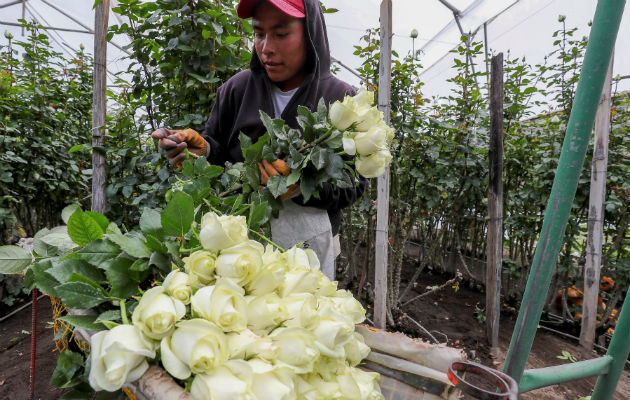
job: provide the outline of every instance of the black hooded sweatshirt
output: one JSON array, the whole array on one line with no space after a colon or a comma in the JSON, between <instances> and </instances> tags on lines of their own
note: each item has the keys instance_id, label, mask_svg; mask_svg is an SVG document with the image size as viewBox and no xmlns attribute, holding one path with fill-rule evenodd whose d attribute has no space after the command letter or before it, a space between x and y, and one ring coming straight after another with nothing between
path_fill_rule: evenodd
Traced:
<instances>
[{"instance_id":1,"label":"black hooded sweatshirt","mask_svg":"<svg viewBox=\"0 0 630 400\"><path fill-rule=\"evenodd\" d=\"M226 162L238 162L243 160L238 135L241 131L255 141L266 132L260 118L259 109L273 117L274 109L272 97L272 84L254 48L249 68L235 75L219 88L216 95L215 103L202 135L210 144L209 162L216 165L222 165ZM350 85L334 77L330 71L330 59L329 46L324 18L318 0L304 0L306 18L305 31L307 46L307 58L305 64L307 71L305 79L280 116L290 127L300 129L297 120L297 108L300 104L315 112L319 101L322 97L327 105L338 100L342 100L346 94L354 95L355 91ZM363 193L367 186L368 180L361 177L356 187L347 189L336 189L330 184L325 184L319 189L320 199L311 198L304 204L301 195L294 199L296 203L327 210L331 223L333 236L339 232L341 221L341 209L354 203Z\"/></svg>"}]
</instances>

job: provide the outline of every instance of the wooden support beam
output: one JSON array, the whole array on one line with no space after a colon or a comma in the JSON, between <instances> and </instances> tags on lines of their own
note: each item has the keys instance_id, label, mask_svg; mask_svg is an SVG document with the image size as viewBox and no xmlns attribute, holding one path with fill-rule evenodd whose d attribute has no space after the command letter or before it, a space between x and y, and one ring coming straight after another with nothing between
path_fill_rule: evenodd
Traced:
<instances>
[{"instance_id":1,"label":"wooden support beam","mask_svg":"<svg viewBox=\"0 0 630 400\"><path fill-rule=\"evenodd\" d=\"M598 302L602 249L604 210L606 187L608 156L608 146L610 127L611 97L611 89L613 60L611 59L603 89L602 95L595 119L595 135L594 150L592 161L591 184L590 188L586 261L584 272L584 296L582 314L582 323L580 335L580 345L588 352L592 350L595 337L595 330L597 323Z\"/></svg>"},{"instance_id":2,"label":"wooden support beam","mask_svg":"<svg viewBox=\"0 0 630 400\"><path fill-rule=\"evenodd\" d=\"M375 291L374 320L376 328L386 329L387 294L388 288L388 242L389 180L389 167L382 176L378 178L377 217L377 223L375 241ZM380 55L378 97L378 109L383 112L386 123L390 123L391 107L390 103L391 91L391 63L392 29L392 0L382 0L380 14Z\"/></svg>"},{"instance_id":3,"label":"wooden support beam","mask_svg":"<svg viewBox=\"0 0 630 400\"><path fill-rule=\"evenodd\" d=\"M92 130L92 143L94 148L103 147L105 143L105 129L103 128L106 122L106 66L107 42L106 38L108 27L108 22L110 7L110 0L102 0L95 10L94 59L94 68ZM106 181L105 169L106 159L104 153L94 150L92 157L92 211L96 211L101 213L105 213L106 203L105 183Z\"/></svg>"},{"instance_id":4,"label":"wooden support beam","mask_svg":"<svg viewBox=\"0 0 630 400\"><path fill-rule=\"evenodd\" d=\"M503 78L503 53L500 53L492 58L491 65L490 108L490 134L489 157L488 214L487 258L486 275L486 332L493 354L497 352L499 345L499 330L501 275L503 244L503 140L504 133L503 112L504 91Z\"/></svg>"}]
</instances>

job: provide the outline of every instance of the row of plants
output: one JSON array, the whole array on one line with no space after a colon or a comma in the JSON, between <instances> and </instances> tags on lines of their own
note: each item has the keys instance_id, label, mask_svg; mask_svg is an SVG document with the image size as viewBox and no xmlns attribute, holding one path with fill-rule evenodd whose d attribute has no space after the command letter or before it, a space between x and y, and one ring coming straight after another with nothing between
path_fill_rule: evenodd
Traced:
<instances>
[{"instance_id":1,"label":"row of plants","mask_svg":"<svg viewBox=\"0 0 630 400\"><path fill-rule=\"evenodd\" d=\"M420 61L413 57L395 57L392 66L392 125L396 132L390 181L389 309L389 322L394 324L409 291L424 268L447 269L447 264L459 264L465 277L474 282L484 284L484 268L473 268L472 264L485 265L487 214L489 119L488 76L483 67L470 61L483 63L482 43L468 43L465 36L461 45L453 51L454 61L450 95L432 99L423 98ZM505 96L504 111L504 290L507 297L520 298L534 253L574 97L587 39L574 37L577 29L567 29L564 18L560 18L561 28L553 34L553 50L541 64L533 65L506 53L504 65ZM613 307L627 289L630 266L628 216L630 168L626 161L630 155L629 125L630 97L625 93L615 95L611 118L610 146L604 224L603 275L613 278L616 284L613 293L603 293ZM345 212L342 237L345 251L345 279L361 295L371 295L369 278L373 273L373 261L376 191L374 186L356 207ZM586 249L589 190L592 150L591 146L580 182L549 297L549 306L553 303L557 291L573 285L581 286ZM377 29L367 32L355 53L364 60L360 73L370 82L378 82L379 35ZM411 238L420 246L418 266L403 279L405 246ZM562 312L570 319L569 309Z\"/></svg>"}]
</instances>

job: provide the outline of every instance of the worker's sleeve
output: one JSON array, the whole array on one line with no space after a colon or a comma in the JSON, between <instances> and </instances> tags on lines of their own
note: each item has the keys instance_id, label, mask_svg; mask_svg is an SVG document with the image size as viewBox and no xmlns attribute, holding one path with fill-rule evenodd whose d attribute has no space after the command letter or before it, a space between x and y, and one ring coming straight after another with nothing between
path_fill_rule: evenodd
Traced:
<instances>
[{"instance_id":1,"label":"worker's sleeve","mask_svg":"<svg viewBox=\"0 0 630 400\"><path fill-rule=\"evenodd\" d=\"M209 163L215 165L224 165L227 160L226 155L227 142L229 138L230 129L226 125L226 117L231 113L227 113L227 108L229 108L229 100L224 86L221 86L216 94L215 102L205 126L202 136L208 143L210 148L207 157Z\"/></svg>"}]
</instances>

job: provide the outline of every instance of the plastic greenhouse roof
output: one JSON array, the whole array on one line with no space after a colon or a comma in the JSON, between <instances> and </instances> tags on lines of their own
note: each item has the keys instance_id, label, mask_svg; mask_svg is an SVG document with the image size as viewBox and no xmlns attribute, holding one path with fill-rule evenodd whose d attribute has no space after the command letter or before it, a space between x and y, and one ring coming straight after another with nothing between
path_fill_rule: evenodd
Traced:
<instances>
[{"instance_id":1,"label":"plastic greenhouse roof","mask_svg":"<svg viewBox=\"0 0 630 400\"><path fill-rule=\"evenodd\" d=\"M593 18L596 2L587 0L392 0L393 48L401 57L419 49L419 62L424 82L424 93L429 96L446 94L452 59L449 51L459 45L460 31L449 5L460 11L460 22L464 32L472 33L475 41L484 41L483 23L487 23L488 44L491 52L510 52L511 57L526 57L531 64L543 61L544 55L552 51L552 33L560 27L557 16L565 14L567 27L578 27L578 37L588 34L588 22ZM29 20L36 19L41 25L81 31L47 31L55 49L69 56L83 43L89 53L93 53L93 36L86 32L94 26L93 0L25 0L25 17ZM366 29L378 27L381 0L322 0L326 7L339 9L338 13L326 15L331 55L353 69L359 67L361 62L353 53ZM630 10L626 10L618 37L613 75L630 75ZM7 30L20 40L21 28L5 24L16 23L22 16L22 0L0 0L0 29ZM126 70L125 54L118 48L129 42L125 37L115 37L108 47L108 69L111 73ZM342 68L338 76L355 85L361 83L354 75ZM109 25L119 24L125 17L110 13ZM630 89L630 80L624 80L619 85L620 90ZM415 28L419 34L415 41L411 39L410 33ZM0 44L5 46L7 39L0 34ZM485 70L485 65L481 63L476 67ZM112 84L112 77L108 75L108 83ZM116 5L117 0L111 0L112 6Z\"/></svg>"}]
</instances>

